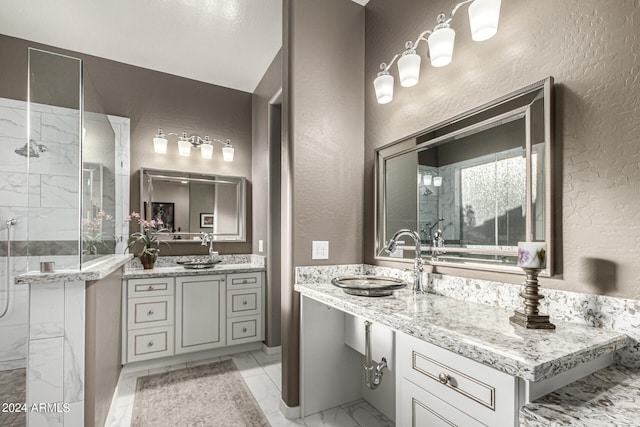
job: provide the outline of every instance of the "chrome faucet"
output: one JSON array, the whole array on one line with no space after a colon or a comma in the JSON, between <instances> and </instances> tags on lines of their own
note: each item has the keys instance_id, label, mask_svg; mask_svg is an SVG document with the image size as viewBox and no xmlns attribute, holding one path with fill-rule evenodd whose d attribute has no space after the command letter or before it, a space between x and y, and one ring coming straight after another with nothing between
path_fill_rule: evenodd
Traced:
<instances>
[{"instance_id":1,"label":"chrome faucet","mask_svg":"<svg viewBox=\"0 0 640 427\"><path fill-rule=\"evenodd\" d=\"M394 234L387 244L385 251L390 254L395 251L398 239L403 236L408 236L414 239L415 243L414 281L413 292L417 294L425 293L422 284L422 271L423 271L421 255L421 240L419 235L416 231L412 231L408 229L401 229Z\"/></svg>"},{"instance_id":2,"label":"chrome faucet","mask_svg":"<svg viewBox=\"0 0 640 427\"><path fill-rule=\"evenodd\" d=\"M218 255L213 249L213 235L212 233L208 233L202 232L201 235L201 246L205 246L209 245L209 256L211 260L214 260L214 257Z\"/></svg>"}]
</instances>

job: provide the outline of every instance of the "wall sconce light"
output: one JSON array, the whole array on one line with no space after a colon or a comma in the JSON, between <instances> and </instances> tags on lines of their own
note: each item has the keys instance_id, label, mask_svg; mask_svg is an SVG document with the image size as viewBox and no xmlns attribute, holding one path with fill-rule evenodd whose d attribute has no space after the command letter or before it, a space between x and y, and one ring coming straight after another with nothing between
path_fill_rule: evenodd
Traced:
<instances>
[{"instance_id":1,"label":"wall sconce light","mask_svg":"<svg viewBox=\"0 0 640 427\"><path fill-rule=\"evenodd\" d=\"M213 146L214 142L218 142L223 145L222 150L223 160L229 162L233 161L234 155L234 148L232 147L230 138L224 141L215 138L211 140L209 136L202 137L195 135L189 136L185 131L181 134L171 133L164 134L162 129L158 129L158 133L153 139L155 153L166 154L168 142L167 137L171 135L178 136L178 150L180 156L189 156L192 148L201 150L201 155L203 159L211 159L213 155Z\"/></svg>"},{"instance_id":2,"label":"wall sconce light","mask_svg":"<svg viewBox=\"0 0 640 427\"><path fill-rule=\"evenodd\" d=\"M425 30L417 37L415 42L407 41L405 45L405 50L401 55L395 54L390 62L381 64L379 73L374 81L374 87L378 103L383 104L389 103L393 98L393 89L394 79L389 71L394 62L398 59L398 70L401 86L410 87L418 84L421 61L421 57L415 52L421 42L426 40L432 67L442 67L448 65L452 60L455 37L455 32L450 26L451 21L460 7L470 3L468 10L469 19L472 37L473 41L482 41L487 40L494 36L497 32L501 4L501 0L466 0L458 3L452 10L448 19L444 13L437 15L437 24L433 30Z\"/></svg>"}]
</instances>

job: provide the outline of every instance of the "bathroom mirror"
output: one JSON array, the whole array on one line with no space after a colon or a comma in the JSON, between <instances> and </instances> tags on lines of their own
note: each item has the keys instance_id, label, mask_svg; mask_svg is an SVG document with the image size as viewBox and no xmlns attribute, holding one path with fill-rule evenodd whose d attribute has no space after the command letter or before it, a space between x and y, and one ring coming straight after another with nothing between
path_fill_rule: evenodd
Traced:
<instances>
[{"instance_id":1,"label":"bathroom mirror","mask_svg":"<svg viewBox=\"0 0 640 427\"><path fill-rule=\"evenodd\" d=\"M384 245L397 230L405 228L417 231L420 236L423 259L431 264L477 269L520 272L516 266L518 241L543 240L548 242L548 263L544 274L552 275L553 263L551 174L552 170L552 127L551 112L553 79L550 77L462 115L376 150L376 255L378 259L413 260L415 256L415 242L406 239L391 256L384 251Z\"/></svg>"},{"instance_id":2,"label":"bathroom mirror","mask_svg":"<svg viewBox=\"0 0 640 427\"><path fill-rule=\"evenodd\" d=\"M161 237L177 242L199 241L202 233L212 234L215 241L225 241L242 242L246 241L245 211L246 207L246 178L236 177L143 168L141 172L141 206L140 211L144 219L161 219L168 232Z\"/></svg>"}]
</instances>

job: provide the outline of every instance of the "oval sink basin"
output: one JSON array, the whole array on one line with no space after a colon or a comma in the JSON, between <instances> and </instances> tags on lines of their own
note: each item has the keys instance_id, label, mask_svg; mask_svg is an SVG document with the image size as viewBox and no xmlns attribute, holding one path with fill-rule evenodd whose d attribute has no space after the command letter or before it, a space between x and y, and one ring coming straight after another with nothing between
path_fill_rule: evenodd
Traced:
<instances>
[{"instance_id":1,"label":"oval sink basin","mask_svg":"<svg viewBox=\"0 0 640 427\"><path fill-rule=\"evenodd\" d=\"M346 293L351 295L373 297L387 296L392 295L394 290L406 287L408 284L400 279L383 276L343 276L332 279L332 284L340 288Z\"/></svg>"},{"instance_id":2,"label":"oval sink basin","mask_svg":"<svg viewBox=\"0 0 640 427\"><path fill-rule=\"evenodd\" d=\"M221 259L212 260L208 258L204 258L200 259L191 259L175 261L180 265L181 265L186 269L200 269L211 268L216 264L221 262Z\"/></svg>"}]
</instances>

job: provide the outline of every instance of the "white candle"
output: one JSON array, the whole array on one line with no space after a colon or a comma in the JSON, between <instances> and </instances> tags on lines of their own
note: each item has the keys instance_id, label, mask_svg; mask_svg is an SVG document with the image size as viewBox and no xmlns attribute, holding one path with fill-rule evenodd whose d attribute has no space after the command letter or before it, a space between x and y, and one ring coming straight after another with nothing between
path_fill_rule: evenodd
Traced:
<instances>
[{"instance_id":1,"label":"white candle","mask_svg":"<svg viewBox=\"0 0 640 427\"><path fill-rule=\"evenodd\" d=\"M547 246L546 242L518 242L518 253L517 266L525 268L538 268L542 269L546 267L546 262Z\"/></svg>"}]
</instances>

